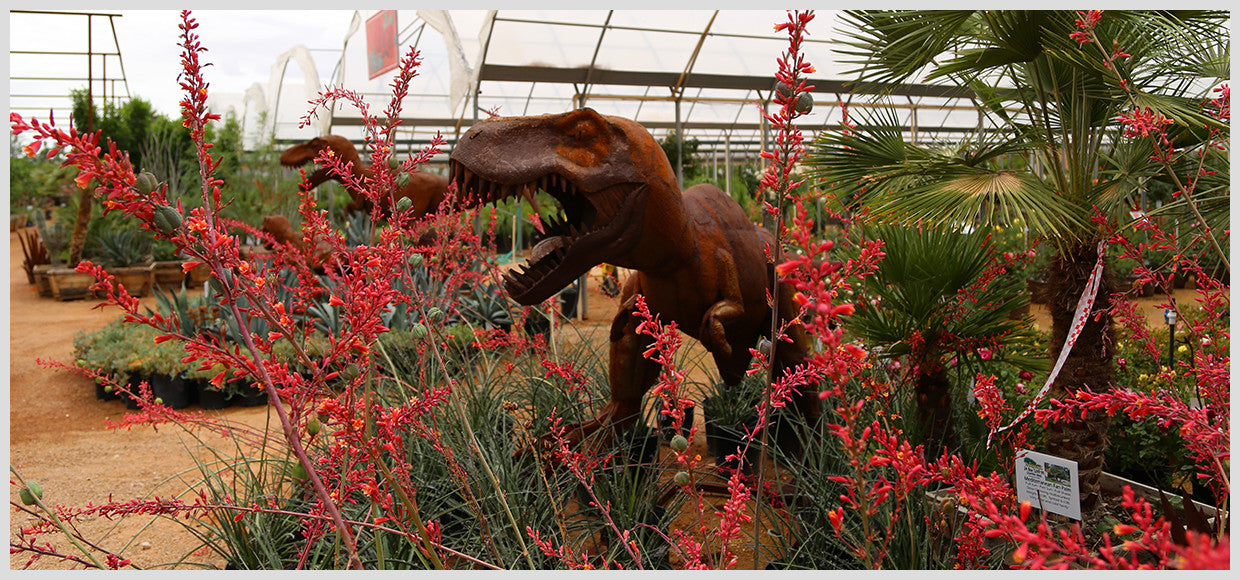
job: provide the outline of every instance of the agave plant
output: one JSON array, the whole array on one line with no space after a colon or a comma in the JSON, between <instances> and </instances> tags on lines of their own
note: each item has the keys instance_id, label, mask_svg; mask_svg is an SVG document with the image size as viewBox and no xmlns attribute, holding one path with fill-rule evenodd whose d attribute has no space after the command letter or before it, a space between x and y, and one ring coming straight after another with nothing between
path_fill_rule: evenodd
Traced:
<instances>
[{"instance_id":1,"label":"agave plant","mask_svg":"<svg viewBox=\"0 0 1240 580\"><path fill-rule=\"evenodd\" d=\"M874 275L866 280L863 292L873 305L861 308L849 320L845 328L878 348L878 356L886 358L907 357L909 369L915 369L913 377L917 414L925 433L928 450L936 450L950 438L948 431L951 399L948 360L953 354L962 357L979 350L1024 367L1036 366L1038 362L1022 355L1018 345L1032 340L1033 327L1028 319L1010 317L1013 311L1029 303L1023 280L1015 276L1000 276L985 284L977 283L989 269L994 268L998 254L988 237L939 229L919 229L885 225L868 228L867 235L884 240L885 255ZM1005 348L994 348L1002 342Z\"/></svg>"},{"instance_id":2,"label":"agave plant","mask_svg":"<svg viewBox=\"0 0 1240 580\"><path fill-rule=\"evenodd\" d=\"M953 153L905 142L888 112L861 118L855 131L822 134L809 156L815 174L848 189L853 203L879 221L932 224L946 227L1005 225L1020 216L1035 235L1042 236L1055 253L1047 275L1051 287L1052 355L1061 351L1070 330L1075 306L1087 283L1105 230L1091 219L1100 210L1112 224L1125 224L1128 209L1138 201L1141 185L1156 179L1174 179L1163 165L1150 161L1150 149L1140 141L1125 140L1122 113L1153 112L1173 121L1166 129L1179 155L1172 165L1194 159L1227 177L1226 154L1210 154L1210 130L1227 132L1226 124L1210 117L1206 109L1212 89L1229 76L1229 39L1226 12L1125 11L1083 14L1071 11L852 11L844 16L845 52L854 59L861 82L877 84L945 80L966 90L997 129ZM1110 296L1114 284L1104 276L1095 306L1050 395L1061 399L1083 389L1108 390L1112 378ZM1078 462L1082 513L1089 519L1100 506L1099 482L1106 449L1107 417L1098 411L1075 421L1054 424L1047 434L1049 452ZM1199 231L1226 206L1227 185L1202 182L1195 194L1209 199L1210 217L1201 218L1202 205L1183 202ZM1024 155L1029 163L1004 166L1001 162L1012 155ZM1106 59L1099 47L1124 53ZM1077 41L1094 34L1098 43Z\"/></svg>"},{"instance_id":3,"label":"agave plant","mask_svg":"<svg viewBox=\"0 0 1240 580\"><path fill-rule=\"evenodd\" d=\"M501 289L489 283L483 283L472 288L461 297L460 310L466 318L486 328L501 328L510 329L513 323L509 300Z\"/></svg>"},{"instance_id":4,"label":"agave plant","mask_svg":"<svg viewBox=\"0 0 1240 580\"><path fill-rule=\"evenodd\" d=\"M110 267L127 267L152 261L154 239L150 232L135 228L105 230L99 233L97 241L96 255L103 265Z\"/></svg>"}]
</instances>

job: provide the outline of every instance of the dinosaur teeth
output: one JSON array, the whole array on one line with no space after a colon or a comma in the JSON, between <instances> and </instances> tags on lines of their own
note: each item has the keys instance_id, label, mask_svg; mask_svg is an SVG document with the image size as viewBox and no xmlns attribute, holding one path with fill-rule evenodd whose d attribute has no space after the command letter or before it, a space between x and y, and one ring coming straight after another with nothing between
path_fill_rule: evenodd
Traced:
<instances>
[{"instance_id":1,"label":"dinosaur teeth","mask_svg":"<svg viewBox=\"0 0 1240 580\"><path fill-rule=\"evenodd\" d=\"M462 167L460 179L464 193L471 196L475 194L471 183L473 176L472 172L467 167Z\"/></svg>"},{"instance_id":2,"label":"dinosaur teeth","mask_svg":"<svg viewBox=\"0 0 1240 580\"><path fill-rule=\"evenodd\" d=\"M559 236L554 236L541 241L535 245L531 252L529 260L532 263L540 263L544 257L552 253L561 253L561 250L566 250L567 245L564 238Z\"/></svg>"},{"instance_id":3,"label":"dinosaur teeth","mask_svg":"<svg viewBox=\"0 0 1240 580\"><path fill-rule=\"evenodd\" d=\"M504 281L506 286L514 290L521 290L525 288L525 283L516 275L511 271L504 274Z\"/></svg>"}]
</instances>

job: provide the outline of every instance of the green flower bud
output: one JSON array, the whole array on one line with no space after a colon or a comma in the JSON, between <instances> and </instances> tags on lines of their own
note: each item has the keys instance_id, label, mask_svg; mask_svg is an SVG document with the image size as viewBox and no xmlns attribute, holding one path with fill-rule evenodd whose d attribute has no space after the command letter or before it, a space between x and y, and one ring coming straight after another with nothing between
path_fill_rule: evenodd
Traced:
<instances>
[{"instance_id":1,"label":"green flower bud","mask_svg":"<svg viewBox=\"0 0 1240 580\"><path fill-rule=\"evenodd\" d=\"M114 387L110 385L108 385L104 387L104 391L105 393L109 393L113 392Z\"/></svg>"},{"instance_id":2,"label":"green flower bud","mask_svg":"<svg viewBox=\"0 0 1240 580\"><path fill-rule=\"evenodd\" d=\"M406 212L412 207L412 200L407 197L403 197L396 201L396 209L401 212ZM399 183L400 179L398 179L398 184L402 187L408 183L408 179L407 174L401 174L401 177L404 178L404 184Z\"/></svg>"},{"instance_id":3,"label":"green flower bud","mask_svg":"<svg viewBox=\"0 0 1240 580\"><path fill-rule=\"evenodd\" d=\"M674 476L674 481L676 485L683 486L688 485L690 481L690 475L685 471L678 471Z\"/></svg>"},{"instance_id":4,"label":"green flower bud","mask_svg":"<svg viewBox=\"0 0 1240 580\"><path fill-rule=\"evenodd\" d=\"M793 107L799 114L807 114L812 111L814 103L812 95L807 92L803 92L798 95ZM780 82L777 86L776 90L779 96L784 99L791 98L794 92L792 87L784 83Z\"/></svg>"},{"instance_id":5,"label":"green flower bud","mask_svg":"<svg viewBox=\"0 0 1240 580\"><path fill-rule=\"evenodd\" d=\"M159 183L156 177L151 172L142 172L136 177L135 188L141 193L152 193L158 188Z\"/></svg>"},{"instance_id":6,"label":"green flower bud","mask_svg":"<svg viewBox=\"0 0 1240 580\"><path fill-rule=\"evenodd\" d=\"M395 155L388 158L387 162L389 169L394 171L398 169L400 165L400 162Z\"/></svg>"},{"instance_id":7,"label":"green flower bud","mask_svg":"<svg viewBox=\"0 0 1240 580\"><path fill-rule=\"evenodd\" d=\"M304 466L299 462L293 462L289 469L289 474L292 478L300 480L308 479L308 474Z\"/></svg>"},{"instance_id":8,"label":"green flower bud","mask_svg":"<svg viewBox=\"0 0 1240 580\"><path fill-rule=\"evenodd\" d=\"M321 430L322 426L319 420L315 418L311 418L306 424L306 431L308 435L313 436L317 435Z\"/></svg>"},{"instance_id":9,"label":"green flower bud","mask_svg":"<svg viewBox=\"0 0 1240 580\"><path fill-rule=\"evenodd\" d=\"M424 257L420 254L412 254L408 259L409 266L412 268L417 268L422 266L424 262Z\"/></svg>"},{"instance_id":10,"label":"green flower bud","mask_svg":"<svg viewBox=\"0 0 1240 580\"><path fill-rule=\"evenodd\" d=\"M685 451L688 447L688 441L683 435L677 434L672 439L670 443L670 448L679 453Z\"/></svg>"},{"instance_id":11,"label":"green flower bud","mask_svg":"<svg viewBox=\"0 0 1240 580\"><path fill-rule=\"evenodd\" d=\"M223 274L223 280L212 275L208 280L211 287L216 294L224 294L225 290L225 283L231 286L232 279L232 275L230 271L224 269Z\"/></svg>"},{"instance_id":12,"label":"green flower bud","mask_svg":"<svg viewBox=\"0 0 1240 580\"><path fill-rule=\"evenodd\" d=\"M443 320L444 314L442 310L437 307L431 307L427 312L427 318L433 322L439 322Z\"/></svg>"},{"instance_id":13,"label":"green flower bud","mask_svg":"<svg viewBox=\"0 0 1240 580\"><path fill-rule=\"evenodd\" d=\"M811 112L813 108L814 102L812 95L808 91L799 95L794 105L794 109L801 114L807 114Z\"/></svg>"},{"instance_id":14,"label":"green flower bud","mask_svg":"<svg viewBox=\"0 0 1240 580\"><path fill-rule=\"evenodd\" d=\"M360 367L354 363L350 363L341 370L340 377L347 382L351 382L360 375Z\"/></svg>"},{"instance_id":15,"label":"green flower bud","mask_svg":"<svg viewBox=\"0 0 1240 580\"><path fill-rule=\"evenodd\" d=\"M423 324L419 323L414 323L411 328L411 333L412 337L416 340L420 340L424 338L428 335L428 331L427 327Z\"/></svg>"},{"instance_id":16,"label":"green flower bud","mask_svg":"<svg viewBox=\"0 0 1240 580\"><path fill-rule=\"evenodd\" d=\"M398 187L402 188L406 187L409 183L410 179L409 174L403 172L398 174L396 178L396 183ZM403 200L408 198L402 198Z\"/></svg>"},{"instance_id":17,"label":"green flower bud","mask_svg":"<svg viewBox=\"0 0 1240 580\"><path fill-rule=\"evenodd\" d=\"M153 219L154 224L165 234L172 234L179 228L182 222L182 217L179 211L175 208L165 205L158 205L155 209Z\"/></svg>"},{"instance_id":18,"label":"green flower bud","mask_svg":"<svg viewBox=\"0 0 1240 580\"><path fill-rule=\"evenodd\" d=\"M153 401L157 404L163 405L163 401L161 397L156 397Z\"/></svg>"},{"instance_id":19,"label":"green flower bud","mask_svg":"<svg viewBox=\"0 0 1240 580\"><path fill-rule=\"evenodd\" d=\"M19 495L21 500L24 505L33 505L36 503L36 499L41 499L43 495L43 490L40 484L34 481L26 481L26 487L19 491Z\"/></svg>"}]
</instances>

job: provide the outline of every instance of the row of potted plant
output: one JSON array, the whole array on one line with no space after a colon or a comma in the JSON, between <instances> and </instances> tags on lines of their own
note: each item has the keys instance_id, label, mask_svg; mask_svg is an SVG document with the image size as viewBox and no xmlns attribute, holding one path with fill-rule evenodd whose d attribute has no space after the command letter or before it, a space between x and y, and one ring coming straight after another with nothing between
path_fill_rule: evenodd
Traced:
<instances>
[{"instance_id":1,"label":"row of potted plant","mask_svg":"<svg viewBox=\"0 0 1240 580\"><path fill-rule=\"evenodd\" d=\"M183 261L176 256L174 247L166 241L158 241L148 232L120 219L108 216L94 221L88 235L83 254L85 258L102 265L135 297L149 295L157 284L169 287L188 281L192 284L200 284L206 281L209 272L204 268L198 268L188 273L183 270ZM99 297L89 289L93 278L76 270L75 265L66 262L70 232L63 218L48 222L40 212L33 218L33 227L18 231L24 254L23 267L30 283L37 286L40 296L66 300Z\"/></svg>"},{"instance_id":2,"label":"row of potted plant","mask_svg":"<svg viewBox=\"0 0 1240 580\"><path fill-rule=\"evenodd\" d=\"M184 342L175 339L157 343L154 338L160 334L149 326L131 324L119 319L92 333L79 332L74 339L76 364L82 368L98 369L112 381L96 380L95 393L99 400L123 400L130 409L138 408L142 382L147 384L155 401L178 410L196 404L205 409L222 409L237 403L245 407L266 403L266 394L240 382L225 382L222 387L212 385L211 381L223 368L199 369L197 363L182 362L185 355ZM125 386L117 390L112 384Z\"/></svg>"}]
</instances>

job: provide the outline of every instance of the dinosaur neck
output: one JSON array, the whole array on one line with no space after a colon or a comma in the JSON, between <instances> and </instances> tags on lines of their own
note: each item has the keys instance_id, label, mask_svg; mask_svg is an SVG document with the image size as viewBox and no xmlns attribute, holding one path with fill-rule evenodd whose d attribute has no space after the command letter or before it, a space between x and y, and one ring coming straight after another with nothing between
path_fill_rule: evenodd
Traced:
<instances>
[{"instance_id":1,"label":"dinosaur neck","mask_svg":"<svg viewBox=\"0 0 1240 580\"><path fill-rule=\"evenodd\" d=\"M642 223L638 241L625 255L613 262L620 266L643 271L650 275L674 275L694 263L697 255L698 237L697 227L688 214L682 195L672 182L653 188L646 201L644 211L639 215Z\"/></svg>"},{"instance_id":2,"label":"dinosaur neck","mask_svg":"<svg viewBox=\"0 0 1240 580\"><path fill-rule=\"evenodd\" d=\"M332 150L335 154L345 164L351 164L351 173L355 178L360 179L373 175L369 166L363 163L355 148L349 143L348 146L333 146ZM326 167L321 167L310 175L309 182L309 188L313 188L331 179L344 185L345 181L336 172Z\"/></svg>"}]
</instances>

